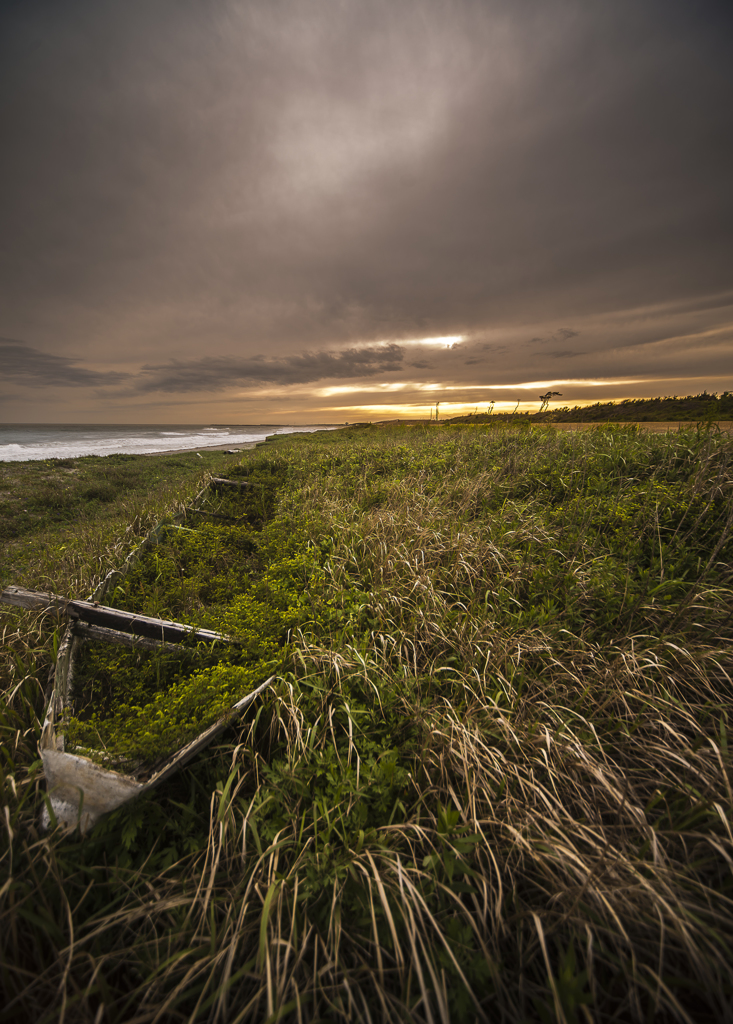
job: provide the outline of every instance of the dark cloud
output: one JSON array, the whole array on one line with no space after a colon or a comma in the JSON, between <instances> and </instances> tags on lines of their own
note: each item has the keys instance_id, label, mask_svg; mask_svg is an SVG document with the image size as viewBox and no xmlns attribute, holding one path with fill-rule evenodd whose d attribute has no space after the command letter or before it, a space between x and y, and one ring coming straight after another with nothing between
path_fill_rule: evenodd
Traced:
<instances>
[{"instance_id":1,"label":"dark cloud","mask_svg":"<svg viewBox=\"0 0 733 1024\"><path fill-rule=\"evenodd\" d=\"M115 371L101 372L90 370L78 365L78 361L68 356L61 356L42 352L21 342L10 339L0 338L0 363L3 378L22 386L45 387L99 387L119 384L129 378L129 374Z\"/></svg>"},{"instance_id":2,"label":"dark cloud","mask_svg":"<svg viewBox=\"0 0 733 1024\"><path fill-rule=\"evenodd\" d=\"M480 350L489 352L495 354L507 350L508 346L494 343L484 343L477 346Z\"/></svg>"},{"instance_id":3,"label":"dark cloud","mask_svg":"<svg viewBox=\"0 0 733 1024\"><path fill-rule=\"evenodd\" d=\"M542 344L555 341L566 341L574 337L578 337L580 333L572 328L560 327L547 337L534 337L528 340L528 344Z\"/></svg>"},{"instance_id":4,"label":"dark cloud","mask_svg":"<svg viewBox=\"0 0 733 1024\"><path fill-rule=\"evenodd\" d=\"M189 361L172 361L167 364L144 366L134 385L134 390L140 392L158 391L183 393L204 391L217 392L233 386L251 386L264 383L286 385L313 383L329 379L371 378L378 374L400 369L404 353L397 344L347 349L337 352L317 352L281 359L267 359L263 357L244 359L214 357Z\"/></svg>"}]
</instances>

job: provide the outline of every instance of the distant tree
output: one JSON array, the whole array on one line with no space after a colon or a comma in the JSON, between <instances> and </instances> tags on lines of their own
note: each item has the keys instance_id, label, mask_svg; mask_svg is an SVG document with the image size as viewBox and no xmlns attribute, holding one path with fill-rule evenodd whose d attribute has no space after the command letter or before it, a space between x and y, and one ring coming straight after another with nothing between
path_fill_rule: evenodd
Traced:
<instances>
[{"instance_id":1,"label":"distant tree","mask_svg":"<svg viewBox=\"0 0 733 1024\"><path fill-rule=\"evenodd\" d=\"M555 397L561 397L561 393L548 390L548 392L543 395L539 396L541 403L539 413L541 413L548 407L551 400Z\"/></svg>"}]
</instances>

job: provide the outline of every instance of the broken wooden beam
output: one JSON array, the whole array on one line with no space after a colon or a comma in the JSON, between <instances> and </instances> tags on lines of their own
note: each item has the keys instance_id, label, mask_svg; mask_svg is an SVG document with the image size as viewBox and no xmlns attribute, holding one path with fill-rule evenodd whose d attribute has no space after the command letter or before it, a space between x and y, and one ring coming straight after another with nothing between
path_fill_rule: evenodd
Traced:
<instances>
[{"instance_id":1,"label":"broken wooden beam","mask_svg":"<svg viewBox=\"0 0 733 1024\"><path fill-rule=\"evenodd\" d=\"M191 639L197 642L212 642L216 641L233 642L231 638L210 630L117 609L91 601L72 599L49 593L31 591L12 586L5 589L0 595L0 601L23 608L40 610L46 609L59 616L80 620L91 625L171 643Z\"/></svg>"},{"instance_id":2,"label":"broken wooden beam","mask_svg":"<svg viewBox=\"0 0 733 1024\"><path fill-rule=\"evenodd\" d=\"M113 643L134 649L176 652L181 652L187 649L181 645L167 642L100 626L88 624L79 619L75 619L72 627L73 635L86 639Z\"/></svg>"}]
</instances>

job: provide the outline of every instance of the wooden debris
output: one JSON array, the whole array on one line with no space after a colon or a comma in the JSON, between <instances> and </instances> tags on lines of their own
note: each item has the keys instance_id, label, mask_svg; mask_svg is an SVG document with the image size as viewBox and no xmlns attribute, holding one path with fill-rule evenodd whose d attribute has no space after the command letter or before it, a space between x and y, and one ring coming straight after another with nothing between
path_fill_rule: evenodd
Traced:
<instances>
[{"instance_id":1,"label":"wooden debris","mask_svg":"<svg viewBox=\"0 0 733 1024\"><path fill-rule=\"evenodd\" d=\"M186 518L189 515L201 515L223 520L228 522L237 523L247 521L247 516L234 517L215 512L197 508L186 508L183 513Z\"/></svg>"},{"instance_id":2,"label":"wooden debris","mask_svg":"<svg viewBox=\"0 0 733 1024\"><path fill-rule=\"evenodd\" d=\"M187 649L181 645L170 643L100 626L88 624L77 618L73 623L72 630L74 636L78 636L88 640L109 642L135 649L152 650L167 650L171 652L181 652Z\"/></svg>"},{"instance_id":3,"label":"wooden debris","mask_svg":"<svg viewBox=\"0 0 733 1024\"><path fill-rule=\"evenodd\" d=\"M175 643L188 639L200 642L222 641L231 643L232 639L211 630L199 629L183 624L117 609L94 602L67 598L49 593L29 591L11 585L0 594L0 601L13 605L30 609L46 609L60 617L79 619L88 624L169 643Z\"/></svg>"},{"instance_id":4,"label":"wooden debris","mask_svg":"<svg viewBox=\"0 0 733 1024\"><path fill-rule=\"evenodd\" d=\"M241 490L245 488L253 486L249 481L243 480L233 480L225 478L213 477L210 482L210 486L214 491L222 490L226 488L233 488Z\"/></svg>"}]
</instances>

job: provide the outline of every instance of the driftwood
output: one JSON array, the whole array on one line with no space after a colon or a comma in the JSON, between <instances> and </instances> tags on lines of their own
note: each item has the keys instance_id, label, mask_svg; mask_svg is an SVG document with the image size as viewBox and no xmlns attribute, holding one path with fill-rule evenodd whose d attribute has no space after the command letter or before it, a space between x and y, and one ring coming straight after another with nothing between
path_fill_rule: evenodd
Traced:
<instances>
[{"instance_id":1,"label":"driftwood","mask_svg":"<svg viewBox=\"0 0 733 1024\"><path fill-rule=\"evenodd\" d=\"M210 482L210 487L216 491L228 488L242 489L253 486L250 482L245 480L233 480L225 478L213 477Z\"/></svg>"},{"instance_id":2,"label":"driftwood","mask_svg":"<svg viewBox=\"0 0 733 1024\"><path fill-rule=\"evenodd\" d=\"M13 605L30 609L47 609L57 616L80 620L90 625L170 643L176 643L190 638L198 642L231 641L228 637L208 629L199 629L183 624L117 609L102 605L95 601L73 600L49 593L29 591L11 585L0 594L0 601Z\"/></svg>"}]
</instances>

